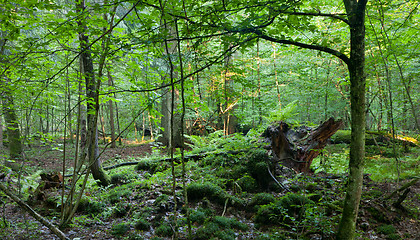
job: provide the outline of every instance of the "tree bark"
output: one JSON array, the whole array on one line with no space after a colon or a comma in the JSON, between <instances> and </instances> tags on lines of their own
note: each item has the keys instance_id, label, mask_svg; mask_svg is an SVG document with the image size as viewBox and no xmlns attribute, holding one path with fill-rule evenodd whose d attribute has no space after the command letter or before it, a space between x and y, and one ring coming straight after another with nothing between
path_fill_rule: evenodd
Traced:
<instances>
[{"instance_id":1,"label":"tree bark","mask_svg":"<svg viewBox=\"0 0 420 240\"><path fill-rule=\"evenodd\" d=\"M162 129L163 127L162 134L158 141L169 147L179 147L183 146L181 141L180 126L180 117L177 113L177 101L179 98L179 94L176 88L171 89L173 90L168 91L166 89L163 91L167 91L162 98L161 112L162 114L161 125ZM163 77L163 81L172 80L176 79L178 75L174 62L177 51L177 41L165 41L168 43L163 45L165 56L167 72ZM175 37L174 27L169 24L165 24L168 34L168 35L164 37L171 39ZM173 109L173 115L171 113Z\"/></svg>"},{"instance_id":2,"label":"tree bark","mask_svg":"<svg viewBox=\"0 0 420 240\"><path fill-rule=\"evenodd\" d=\"M93 62L91 58L91 51L88 38L84 33L86 26L82 20L77 21L77 22L81 30L79 33L80 44L82 53L79 55L82 63L86 87L87 107L87 124L88 126L87 131L88 163L94 179L99 180L101 185L106 186L110 184L110 178L103 169L99 158L98 141L98 132L97 125L99 110L99 81L95 80L93 65ZM76 8L79 13L85 11L85 5L83 0L76 3Z\"/></svg>"},{"instance_id":3,"label":"tree bark","mask_svg":"<svg viewBox=\"0 0 420 240\"><path fill-rule=\"evenodd\" d=\"M115 139L116 141L115 132L114 118L114 114L113 101L111 100L108 101L109 107L109 120L111 135L111 148L116 148L116 144ZM112 78L109 69L107 72L108 79L108 83L110 87L113 86Z\"/></svg>"},{"instance_id":4,"label":"tree bark","mask_svg":"<svg viewBox=\"0 0 420 240\"><path fill-rule=\"evenodd\" d=\"M352 131L350 149L349 172L347 192L344 202L343 212L336 238L340 240L353 239L355 238L356 223L359 207L362 190L365 152L365 132L366 128L365 93L366 78L365 73L365 11L367 0L344 0L344 2L350 27L350 59L348 67L350 78L351 116L351 127Z\"/></svg>"},{"instance_id":5,"label":"tree bark","mask_svg":"<svg viewBox=\"0 0 420 240\"><path fill-rule=\"evenodd\" d=\"M2 102L2 106L7 134L10 159L13 160L17 160L21 158L22 150L21 138L20 133L19 125L15 109L13 96L11 90L9 86L9 80L7 76L9 71L5 69L0 69L3 74L0 80L0 84L2 92L1 96ZM6 43L6 39L0 39L0 63L2 63L2 68L7 65L3 64L7 62ZM10 161L6 161L6 165L13 167L14 164ZM0 31L0 36L3 36L3 31Z\"/></svg>"},{"instance_id":6,"label":"tree bark","mask_svg":"<svg viewBox=\"0 0 420 240\"><path fill-rule=\"evenodd\" d=\"M311 173L310 166L314 158L315 158L319 155L321 150L326 146L330 137L343 126L341 120L336 121L332 118L330 118L315 129L313 129L303 126L296 129L291 129L289 125L284 122L277 122L267 128L262 136L271 143L271 149L273 152L274 161L280 163L285 166L293 169L298 172Z\"/></svg>"},{"instance_id":7,"label":"tree bark","mask_svg":"<svg viewBox=\"0 0 420 240\"><path fill-rule=\"evenodd\" d=\"M13 97L10 91L7 86L4 87L2 96L3 104L3 111L5 120L8 142L9 153L12 160L17 160L21 158L22 150L21 138L20 133L19 125L15 109Z\"/></svg>"}]
</instances>

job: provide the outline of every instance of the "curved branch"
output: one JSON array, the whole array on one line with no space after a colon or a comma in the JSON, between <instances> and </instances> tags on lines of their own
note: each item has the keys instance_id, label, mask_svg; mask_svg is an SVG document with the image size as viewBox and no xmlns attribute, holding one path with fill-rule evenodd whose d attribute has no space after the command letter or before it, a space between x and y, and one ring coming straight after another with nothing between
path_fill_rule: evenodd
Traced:
<instances>
[{"instance_id":1,"label":"curved branch","mask_svg":"<svg viewBox=\"0 0 420 240\"><path fill-rule=\"evenodd\" d=\"M260 32L256 32L256 33L260 39L261 38L271 42L279 43L283 44L292 45L307 49L317 50L323 52L328 53L337 57L342 60L348 65L350 65L350 58L346 55L340 52L330 48L322 46L316 45L307 44L290 40L278 39L265 35Z\"/></svg>"},{"instance_id":2,"label":"curved branch","mask_svg":"<svg viewBox=\"0 0 420 240\"><path fill-rule=\"evenodd\" d=\"M280 12L284 14L303 16L315 16L328 17L339 20L349 25L349 21L341 16L344 15L344 16L347 14L335 13L330 13L312 12Z\"/></svg>"}]
</instances>

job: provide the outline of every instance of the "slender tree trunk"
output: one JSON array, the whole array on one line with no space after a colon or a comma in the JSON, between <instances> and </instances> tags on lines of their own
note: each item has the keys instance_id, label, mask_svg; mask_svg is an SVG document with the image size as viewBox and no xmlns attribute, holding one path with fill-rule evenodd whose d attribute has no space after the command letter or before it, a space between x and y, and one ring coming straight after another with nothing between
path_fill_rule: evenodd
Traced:
<instances>
[{"instance_id":1,"label":"slender tree trunk","mask_svg":"<svg viewBox=\"0 0 420 240\"><path fill-rule=\"evenodd\" d=\"M162 113L161 126L163 128L162 135L159 141L163 143L165 146L178 147L182 146L181 140L180 129L180 116L176 113L178 108L177 105L177 100L179 99L179 95L178 90L174 88L169 91L165 90L163 91L167 91L162 99L161 112ZM168 42L164 46L165 57L167 61L167 74L163 78L164 81L176 79L178 75L175 65L174 61L174 57L177 52L177 41L165 41ZM173 38L175 35L174 27L169 24L164 25L167 27L168 34L167 38ZM171 114L171 109L174 109L174 115ZM171 121L174 125L172 127ZM171 140L171 135L173 137Z\"/></svg>"},{"instance_id":2,"label":"slender tree trunk","mask_svg":"<svg viewBox=\"0 0 420 240\"><path fill-rule=\"evenodd\" d=\"M112 100L110 100L108 101L109 107L109 120L111 135L111 148L116 148L115 135L114 115L114 109ZM107 72L108 79L108 83L110 87L113 86L112 78L109 69Z\"/></svg>"},{"instance_id":3,"label":"slender tree trunk","mask_svg":"<svg viewBox=\"0 0 420 240\"><path fill-rule=\"evenodd\" d=\"M2 116L0 116L0 148L2 147L4 143L3 140L3 125Z\"/></svg>"},{"instance_id":4,"label":"slender tree trunk","mask_svg":"<svg viewBox=\"0 0 420 240\"><path fill-rule=\"evenodd\" d=\"M9 89L8 90L6 86L3 90L2 101L3 99L3 111L5 120L6 128L8 139L8 145L9 149L10 159L15 160L20 160L22 152L22 148L20 132L19 125L15 109L13 96Z\"/></svg>"},{"instance_id":5,"label":"slender tree trunk","mask_svg":"<svg viewBox=\"0 0 420 240\"><path fill-rule=\"evenodd\" d=\"M355 239L356 220L358 213L361 194L362 192L365 151L365 131L366 127L365 94L366 77L365 76L365 11L367 0L344 0L345 5L350 26L350 62L348 66L350 77L351 111L351 128L352 130L351 137L348 185L346 196L344 202L343 212L336 238L340 240L347 239Z\"/></svg>"},{"instance_id":6,"label":"slender tree trunk","mask_svg":"<svg viewBox=\"0 0 420 240\"><path fill-rule=\"evenodd\" d=\"M98 143L98 132L97 125L99 110L99 85L94 75L93 62L91 58L91 52L89 44L88 36L84 34L86 27L82 20L77 21L80 29L79 37L81 48L81 59L83 66L83 70L86 86L87 108L87 136L88 158L88 163L94 179L100 181L101 185L106 186L110 184L110 178L103 169L99 158ZM79 13L85 11L85 5L83 0L77 2L76 7Z\"/></svg>"}]
</instances>

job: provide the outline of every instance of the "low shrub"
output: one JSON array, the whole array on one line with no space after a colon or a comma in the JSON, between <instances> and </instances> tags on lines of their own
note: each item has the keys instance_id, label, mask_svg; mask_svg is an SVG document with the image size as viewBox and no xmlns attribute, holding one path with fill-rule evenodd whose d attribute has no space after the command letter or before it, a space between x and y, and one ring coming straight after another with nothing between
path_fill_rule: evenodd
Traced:
<instances>
[{"instance_id":1,"label":"low shrub","mask_svg":"<svg viewBox=\"0 0 420 240\"><path fill-rule=\"evenodd\" d=\"M126 223L120 223L118 224L113 226L111 230L111 234L115 236L121 236L127 233L130 229L130 225Z\"/></svg>"},{"instance_id":2,"label":"low shrub","mask_svg":"<svg viewBox=\"0 0 420 240\"><path fill-rule=\"evenodd\" d=\"M266 205L276 201L276 199L273 195L269 193L264 193L258 193L253 196L249 204L248 205L249 207L253 207L261 205Z\"/></svg>"},{"instance_id":3,"label":"low shrub","mask_svg":"<svg viewBox=\"0 0 420 240\"><path fill-rule=\"evenodd\" d=\"M304 217L305 207L306 204L313 204L313 202L305 196L293 193L284 196L278 200L267 205L263 205L258 211L254 219L255 223L262 225L267 225L285 223L289 223L300 220Z\"/></svg>"},{"instance_id":4,"label":"low shrub","mask_svg":"<svg viewBox=\"0 0 420 240\"><path fill-rule=\"evenodd\" d=\"M258 189L258 185L255 179L248 175L246 175L238 179L236 183L241 187L242 191L249 192L254 192Z\"/></svg>"},{"instance_id":5,"label":"low shrub","mask_svg":"<svg viewBox=\"0 0 420 240\"><path fill-rule=\"evenodd\" d=\"M155 234L162 237L171 237L173 235L173 231L171 226L167 223L163 223L155 229Z\"/></svg>"},{"instance_id":6,"label":"low shrub","mask_svg":"<svg viewBox=\"0 0 420 240\"><path fill-rule=\"evenodd\" d=\"M141 231L145 231L149 230L151 225L150 224L146 219L142 218L135 220L135 226L134 224L135 229Z\"/></svg>"},{"instance_id":7,"label":"low shrub","mask_svg":"<svg viewBox=\"0 0 420 240\"><path fill-rule=\"evenodd\" d=\"M100 202L91 201L86 198L82 198L77 209L78 212L83 212L87 214L97 214L102 212L105 206L105 204Z\"/></svg>"},{"instance_id":8,"label":"low shrub","mask_svg":"<svg viewBox=\"0 0 420 240\"><path fill-rule=\"evenodd\" d=\"M205 183L192 183L187 186L187 192L189 199L189 200L194 201L200 200L204 198L206 198L219 204L224 204L228 196L227 195L226 191L224 190L219 186L208 182L203 182Z\"/></svg>"},{"instance_id":9,"label":"low shrub","mask_svg":"<svg viewBox=\"0 0 420 240\"><path fill-rule=\"evenodd\" d=\"M257 149L250 151L249 160L248 158L247 167L247 171L250 175L252 177L255 179L261 189L267 189L269 185L272 180L271 176L268 173L268 169L271 168L271 162L266 150L262 149Z\"/></svg>"}]
</instances>

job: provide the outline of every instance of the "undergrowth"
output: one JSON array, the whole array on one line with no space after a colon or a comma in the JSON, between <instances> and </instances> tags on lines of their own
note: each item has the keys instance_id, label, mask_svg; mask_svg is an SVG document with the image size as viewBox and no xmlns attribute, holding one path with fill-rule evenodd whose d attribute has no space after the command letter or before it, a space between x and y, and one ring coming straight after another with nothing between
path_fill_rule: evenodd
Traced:
<instances>
[{"instance_id":1,"label":"undergrowth","mask_svg":"<svg viewBox=\"0 0 420 240\"><path fill-rule=\"evenodd\" d=\"M156 150L150 156L140 159L128 159L141 162L135 167L125 167L109 170L113 185L101 188L90 176L87 183L87 188L74 219L70 226L74 232L95 226L114 222L106 231L94 233L101 236L111 235L119 239L163 239L173 237L175 228L179 233L180 240L187 237L187 221L191 221L194 239L332 239L341 214L349 157L348 146L344 144L329 145L311 164L315 174L311 176L296 174L285 176L283 172L275 171L275 167L255 132L251 131L246 135L237 134L227 137L218 132L213 133L206 137L189 136L191 151L188 155L207 153L205 157L186 162L188 206L183 196L182 167L178 160L174 165L176 177L176 193L173 197L172 172L170 162ZM395 179L395 159L379 155L375 151L367 152L366 169L373 180ZM412 153L400 156L400 178L419 175L418 149L412 149ZM378 218L376 231L390 239L399 239L391 224L379 222ZM379 198L384 194L379 190L366 193L362 196L363 201ZM28 187L34 185L34 177L30 177L22 183L25 194L29 195ZM270 175L269 170L291 191L289 192L278 186ZM376 208L365 211L372 216L379 216ZM3 223L3 228L12 228L13 223L9 223L10 227ZM52 216L60 216L57 211ZM189 218L186 214L188 209Z\"/></svg>"}]
</instances>

